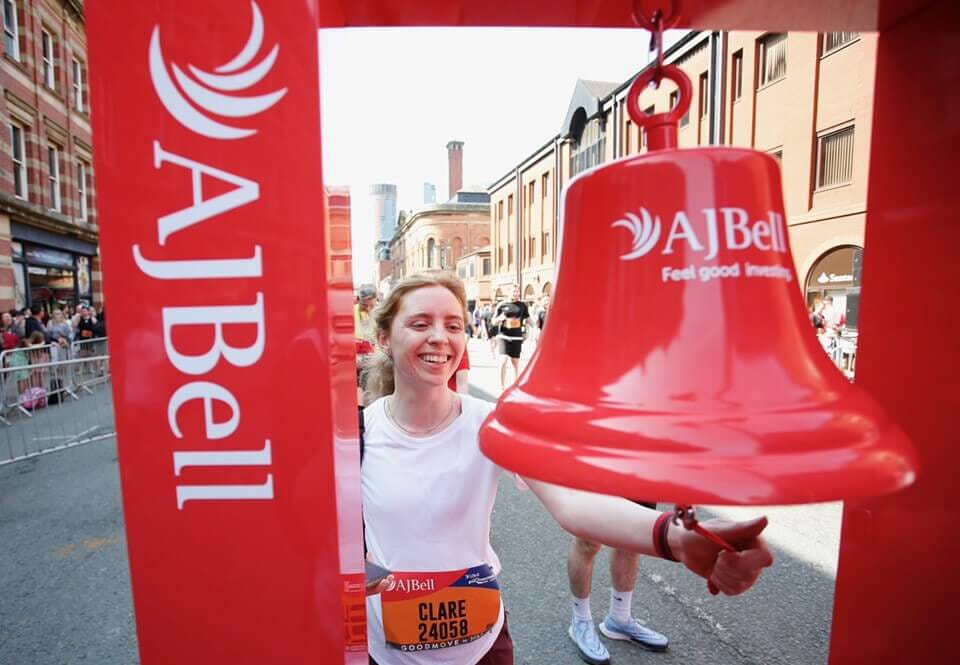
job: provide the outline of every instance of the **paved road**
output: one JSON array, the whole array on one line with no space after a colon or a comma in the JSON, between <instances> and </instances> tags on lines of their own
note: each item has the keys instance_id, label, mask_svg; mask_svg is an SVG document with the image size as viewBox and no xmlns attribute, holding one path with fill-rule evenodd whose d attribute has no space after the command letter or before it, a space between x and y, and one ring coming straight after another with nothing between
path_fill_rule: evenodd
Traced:
<instances>
[{"instance_id":1,"label":"paved road","mask_svg":"<svg viewBox=\"0 0 960 665\"><path fill-rule=\"evenodd\" d=\"M100 665L132 665L138 662L114 441L104 440L0 468L0 665L59 665L90 662ZM672 563L644 559L634 599L635 616L671 637L671 649L666 654L652 654L618 643L610 645L615 663L746 665L817 665L827 660L839 524L838 504L776 510L771 537L778 561L750 593L734 599L710 597L701 581ZM529 491L519 491L505 478L495 510L492 539L504 563L502 582L520 665L580 663L565 631L571 614L564 566L571 537L558 528ZM496 374L490 357L477 348L472 375L475 389L496 392ZM594 616L599 619L607 609L609 582L605 549L595 572L593 600Z\"/></svg>"}]
</instances>

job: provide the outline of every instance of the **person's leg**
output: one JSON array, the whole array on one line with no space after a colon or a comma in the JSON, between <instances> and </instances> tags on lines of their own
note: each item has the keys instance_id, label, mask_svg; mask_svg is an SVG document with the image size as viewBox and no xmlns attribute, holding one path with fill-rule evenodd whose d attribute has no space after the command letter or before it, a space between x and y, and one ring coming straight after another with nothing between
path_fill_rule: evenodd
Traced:
<instances>
[{"instance_id":1,"label":"person's leg","mask_svg":"<svg viewBox=\"0 0 960 665\"><path fill-rule=\"evenodd\" d=\"M630 620L632 597L638 574L638 568L639 554L614 548L610 558L610 570L612 583L610 613L618 622L625 623Z\"/></svg>"},{"instance_id":2,"label":"person's leg","mask_svg":"<svg viewBox=\"0 0 960 665\"><path fill-rule=\"evenodd\" d=\"M567 566L569 583L573 605L573 615L568 633L578 649L580 657L585 661L594 665L604 665L610 662L609 653L600 641L593 622L590 606L590 597L594 562L601 545L575 537L570 549Z\"/></svg>"},{"instance_id":3,"label":"person's leg","mask_svg":"<svg viewBox=\"0 0 960 665\"><path fill-rule=\"evenodd\" d=\"M667 649L668 639L659 633L644 626L632 617L631 610L633 591L637 580L639 555L628 551L616 549L611 553L610 568L612 585L610 607L609 613L599 625L601 633L610 639L627 640L654 651L661 651Z\"/></svg>"},{"instance_id":4,"label":"person's leg","mask_svg":"<svg viewBox=\"0 0 960 665\"><path fill-rule=\"evenodd\" d=\"M510 359L513 369L513 382L516 382L519 376L519 357L511 357Z\"/></svg>"},{"instance_id":5,"label":"person's leg","mask_svg":"<svg viewBox=\"0 0 960 665\"><path fill-rule=\"evenodd\" d=\"M511 360L502 347L500 350L500 377L501 389L505 390L508 384L506 382L507 367Z\"/></svg>"},{"instance_id":6,"label":"person's leg","mask_svg":"<svg viewBox=\"0 0 960 665\"><path fill-rule=\"evenodd\" d=\"M601 547L598 543L578 538L574 538L569 554L567 567L571 594L576 598L589 600L591 591L593 570L595 559ZM589 612L589 604L587 604L584 616L588 618Z\"/></svg>"}]
</instances>

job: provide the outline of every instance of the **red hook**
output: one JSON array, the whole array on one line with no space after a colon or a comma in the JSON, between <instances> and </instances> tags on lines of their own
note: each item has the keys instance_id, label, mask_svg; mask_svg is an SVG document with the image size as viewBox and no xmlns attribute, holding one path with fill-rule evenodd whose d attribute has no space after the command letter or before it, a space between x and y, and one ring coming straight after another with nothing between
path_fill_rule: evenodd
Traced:
<instances>
[{"instance_id":1,"label":"red hook","mask_svg":"<svg viewBox=\"0 0 960 665\"><path fill-rule=\"evenodd\" d=\"M643 0L633 0L633 19L635 23L651 32L650 50L656 52L656 65L641 72L630 87L627 96L627 104L629 113L634 122L646 131L649 150L677 148L677 134L679 122L689 109L692 97L692 85L688 76L677 67L664 65L663 31L678 24L680 17L681 0L670 0L670 13L665 17L662 9L657 7L649 17L643 7ZM674 108L663 114L648 115L642 111L639 102L640 95L651 82L658 88L663 78L668 78L678 85L679 93L677 103Z\"/></svg>"}]
</instances>

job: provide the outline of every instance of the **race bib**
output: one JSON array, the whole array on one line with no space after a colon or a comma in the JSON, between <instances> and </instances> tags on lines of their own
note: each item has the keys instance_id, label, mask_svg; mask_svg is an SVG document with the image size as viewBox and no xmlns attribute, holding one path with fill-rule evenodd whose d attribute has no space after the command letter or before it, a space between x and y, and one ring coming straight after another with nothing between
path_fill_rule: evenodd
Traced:
<instances>
[{"instance_id":1,"label":"race bib","mask_svg":"<svg viewBox=\"0 0 960 665\"><path fill-rule=\"evenodd\" d=\"M481 565L466 569L442 572L393 572L395 581L381 596L386 646L403 651L421 651L446 648L471 642L491 631L499 617L501 600L498 583L489 565Z\"/></svg>"},{"instance_id":2,"label":"race bib","mask_svg":"<svg viewBox=\"0 0 960 665\"><path fill-rule=\"evenodd\" d=\"M504 326L508 329L515 329L521 327L522 323L519 319L508 319L510 318L504 320Z\"/></svg>"}]
</instances>

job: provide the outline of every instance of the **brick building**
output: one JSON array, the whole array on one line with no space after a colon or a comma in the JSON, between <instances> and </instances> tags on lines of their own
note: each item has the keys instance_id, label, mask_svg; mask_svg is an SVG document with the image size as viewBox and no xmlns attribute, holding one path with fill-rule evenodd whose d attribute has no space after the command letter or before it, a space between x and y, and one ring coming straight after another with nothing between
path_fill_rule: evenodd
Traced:
<instances>
[{"instance_id":1,"label":"brick building","mask_svg":"<svg viewBox=\"0 0 960 665\"><path fill-rule=\"evenodd\" d=\"M83 301L102 303L98 248L98 228L95 202L85 29L82 0L3 0L4 43L0 72L0 85L3 91L0 118L5 126L0 134L3 156L0 165L0 310L38 303L50 309Z\"/></svg>"},{"instance_id":2,"label":"brick building","mask_svg":"<svg viewBox=\"0 0 960 665\"><path fill-rule=\"evenodd\" d=\"M447 144L450 181L450 199L443 203L426 205L414 210L400 212L396 232L391 240L389 254L392 265L392 279L395 280L412 273L428 271L454 271L462 257L487 247L490 242L490 213L489 194L482 189L461 188L462 176L463 142L452 141Z\"/></svg>"},{"instance_id":3,"label":"brick building","mask_svg":"<svg viewBox=\"0 0 960 665\"><path fill-rule=\"evenodd\" d=\"M781 161L786 211L793 257L805 296L811 303L829 294L846 312L848 327L857 328L871 132L876 35L852 33L691 32L665 53L665 60L685 70L693 84L691 111L682 119L678 137L680 147L724 144L749 147L772 154ZM529 302L552 291L557 257L559 203L564 185L576 174L607 161L647 151L645 138L626 112L626 96L632 79L621 83L577 81L561 130L487 189L491 196L491 225L494 299L504 297L510 284L518 283ZM676 86L666 80L659 89L647 89L640 98L641 108L650 113L663 113L676 102Z\"/></svg>"}]
</instances>

